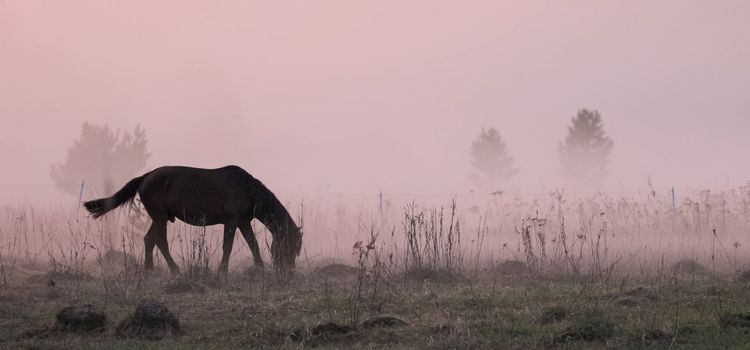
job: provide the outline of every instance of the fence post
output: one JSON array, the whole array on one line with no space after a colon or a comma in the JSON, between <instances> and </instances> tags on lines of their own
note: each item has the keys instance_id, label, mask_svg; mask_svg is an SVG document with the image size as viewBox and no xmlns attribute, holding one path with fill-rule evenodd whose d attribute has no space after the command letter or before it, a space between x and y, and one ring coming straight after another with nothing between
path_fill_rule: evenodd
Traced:
<instances>
[{"instance_id":1,"label":"fence post","mask_svg":"<svg viewBox=\"0 0 750 350\"><path fill-rule=\"evenodd\" d=\"M77 204L76 217L76 221L79 221L80 206L82 202L82 196L84 188L84 181L86 180L82 180L81 182L79 194L79 199Z\"/></svg>"}]
</instances>

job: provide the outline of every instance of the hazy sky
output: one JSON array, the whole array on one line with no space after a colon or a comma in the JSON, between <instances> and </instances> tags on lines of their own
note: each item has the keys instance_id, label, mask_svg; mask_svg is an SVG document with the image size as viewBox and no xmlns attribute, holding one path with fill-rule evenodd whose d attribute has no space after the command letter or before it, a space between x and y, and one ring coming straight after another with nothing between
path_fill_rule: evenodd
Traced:
<instances>
[{"instance_id":1,"label":"hazy sky","mask_svg":"<svg viewBox=\"0 0 750 350\"><path fill-rule=\"evenodd\" d=\"M148 167L173 164L213 167L238 163L277 191L449 193L468 190L469 144L483 126L498 128L522 171L507 188L533 192L553 188L560 183L555 147L564 137L571 117L581 108L598 109L614 142L609 183L611 189L643 189L650 174L656 187L723 188L750 182L750 1L544 1L299 1L295 2L83 1L0 1L0 184L51 183L49 165L64 158L83 121L131 129L139 122L146 130L153 155Z\"/></svg>"}]
</instances>

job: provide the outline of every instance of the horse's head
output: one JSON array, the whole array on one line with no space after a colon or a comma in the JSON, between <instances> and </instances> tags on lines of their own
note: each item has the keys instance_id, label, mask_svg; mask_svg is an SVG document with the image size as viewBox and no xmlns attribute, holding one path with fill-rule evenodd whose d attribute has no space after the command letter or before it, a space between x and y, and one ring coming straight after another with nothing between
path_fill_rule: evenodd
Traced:
<instances>
[{"instance_id":1,"label":"horse's head","mask_svg":"<svg viewBox=\"0 0 750 350\"><path fill-rule=\"evenodd\" d=\"M296 265L296 259L300 254L302 243L302 233L301 228L291 224L287 229L274 236L271 246L271 253L274 265L274 267L284 270L294 269Z\"/></svg>"}]
</instances>

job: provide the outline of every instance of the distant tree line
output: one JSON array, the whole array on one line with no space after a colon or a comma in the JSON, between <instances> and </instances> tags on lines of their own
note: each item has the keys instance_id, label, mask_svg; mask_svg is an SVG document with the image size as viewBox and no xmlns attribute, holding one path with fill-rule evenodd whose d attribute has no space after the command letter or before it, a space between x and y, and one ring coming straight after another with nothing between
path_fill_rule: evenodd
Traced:
<instances>
[{"instance_id":1,"label":"distant tree line","mask_svg":"<svg viewBox=\"0 0 750 350\"><path fill-rule=\"evenodd\" d=\"M599 112L594 110L581 109L571 120L566 138L557 147L560 164L559 171L568 187L574 190L593 189L600 189L606 181L609 158L614 146L613 141L605 133L602 118ZM506 183L514 177L518 171L506 144L502 139L498 130L492 127L488 129L483 128L471 145L470 152L470 162L473 169L468 176L474 185L481 190L495 191L499 185Z\"/></svg>"},{"instance_id":2,"label":"distant tree line","mask_svg":"<svg viewBox=\"0 0 750 350\"><path fill-rule=\"evenodd\" d=\"M148 141L144 129L137 125L133 131L113 130L107 125L99 126L83 122L80 136L68 150L66 160L51 165L50 174L60 190L66 193L77 196L80 189L75 185L85 180L87 188L92 189L104 195L109 195L129 180L142 172L145 168L150 155L147 149ZM613 141L605 133L602 118L597 110L580 109L572 119L565 139L557 145L557 151L560 164L559 171L565 181L566 185L575 190L588 189L600 189L606 181L609 158L614 146ZM518 174L518 169L507 145L496 128L483 128L470 147L470 163L473 170L467 175L477 189L484 191L495 191Z\"/></svg>"}]
</instances>

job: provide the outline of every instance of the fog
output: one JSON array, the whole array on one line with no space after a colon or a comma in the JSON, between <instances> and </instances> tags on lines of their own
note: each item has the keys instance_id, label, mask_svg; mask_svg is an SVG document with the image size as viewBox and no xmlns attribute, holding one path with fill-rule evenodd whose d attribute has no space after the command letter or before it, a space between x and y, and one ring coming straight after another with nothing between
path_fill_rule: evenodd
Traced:
<instances>
[{"instance_id":1,"label":"fog","mask_svg":"<svg viewBox=\"0 0 750 350\"><path fill-rule=\"evenodd\" d=\"M571 119L582 107L600 111L607 134L614 142L606 190L614 192L645 190L649 177L657 190L727 189L750 182L750 99L746 98L750 87L750 3L743 1L524 2L381 1L368 3L345 1L278 3L252 2L195 3L182 1L117 3L93 1L60 2L2 1L0 5L0 191L3 201L67 200L51 185L50 164L64 160L84 121L129 130L139 124L146 130L151 154L147 168L169 165L213 167L237 163L280 193L399 193L419 195L465 193L473 188L467 179L470 144L483 127L497 127L521 171L503 190L538 193L562 186L556 147L564 138Z\"/></svg>"}]
</instances>

